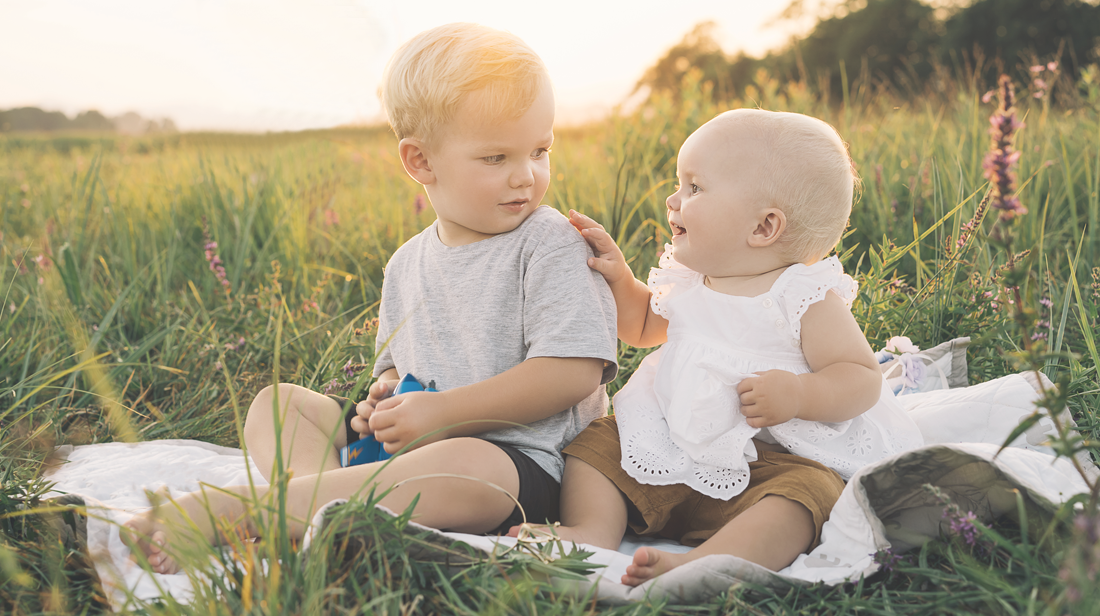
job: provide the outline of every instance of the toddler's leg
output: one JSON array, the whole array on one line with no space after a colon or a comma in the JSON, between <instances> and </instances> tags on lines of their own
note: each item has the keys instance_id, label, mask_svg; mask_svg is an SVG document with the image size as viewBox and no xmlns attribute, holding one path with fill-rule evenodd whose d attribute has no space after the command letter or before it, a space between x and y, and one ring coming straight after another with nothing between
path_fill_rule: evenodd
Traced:
<instances>
[{"instance_id":1,"label":"toddler's leg","mask_svg":"<svg viewBox=\"0 0 1100 616\"><path fill-rule=\"evenodd\" d=\"M764 498L729 522L707 541L689 552L681 554L664 552L650 547L640 547L622 579L623 584L635 586L676 567L704 556L714 554L727 554L740 557L773 570L779 570L791 564L795 558L809 547L815 535L815 527L812 514L804 505L781 496L771 495Z\"/></svg>"},{"instance_id":2,"label":"toddler's leg","mask_svg":"<svg viewBox=\"0 0 1100 616\"><path fill-rule=\"evenodd\" d=\"M379 462L329 470L319 475L292 477L287 486L286 521L291 538L301 538L317 508L337 498L363 498L374 484L380 491L401 483L379 501L395 512L403 512L419 493L413 520L430 527L472 533L487 532L497 528L513 511L514 501L487 483L498 486L518 498L519 480L517 469L506 453L494 444L475 438L456 438L429 444L391 459L388 464ZM174 561L162 555L169 551L180 528L190 518L207 541L215 541L217 532L209 522L210 517L246 522L245 531L252 536L269 523L266 511L261 510L261 525L245 519L245 501L238 497L251 495L250 486L234 486L221 491L208 488L201 492L190 493L154 511L138 515L125 524L132 536L131 544L145 553L158 572L170 573L179 569ZM268 487L256 487L261 504L269 494ZM448 475L463 475L474 480L459 479Z\"/></svg>"},{"instance_id":3,"label":"toddler's leg","mask_svg":"<svg viewBox=\"0 0 1100 616\"><path fill-rule=\"evenodd\" d=\"M625 532L627 521L627 506L624 496L611 480L587 463L573 456L566 456L561 495L561 525L553 531L564 541L582 543L613 550L619 547ZM521 529L517 526L510 529L509 536L517 536Z\"/></svg>"},{"instance_id":4,"label":"toddler's leg","mask_svg":"<svg viewBox=\"0 0 1100 616\"><path fill-rule=\"evenodd\" d=\"M335 400L302 387L289 384L280 384L276 387L266 386L255 398L248 411L244 428L244 437L250 455L266 479L271 480L276 455L274 398L277 391L281 429L280 433L283 465L294 470L297 476L314 475L324 471L340 468L338 450L347 444L342 409Z\"/></svg>"}]
</instances>

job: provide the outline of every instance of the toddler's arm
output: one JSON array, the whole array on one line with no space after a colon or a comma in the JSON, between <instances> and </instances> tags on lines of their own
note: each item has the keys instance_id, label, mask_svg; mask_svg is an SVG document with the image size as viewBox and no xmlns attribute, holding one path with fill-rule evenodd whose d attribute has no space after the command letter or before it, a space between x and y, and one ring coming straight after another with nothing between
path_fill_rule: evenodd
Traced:
<instances>
[{"instance_id":1,"label":"toddler's arm","mask_svg":"<svg viewBox=\"0 0 1100 616\"><path fill-rule=\"evenodd\" d=\"M442 439L479 434L491 430L531 423L551 416L580 402L593 393L602 381L603 360L596 358L535 357L524 361L509 370L477 383L441 392L414 392L391 397L378 401L369 417L369 427L388 452L393 454L422 436L427 437L416 443L416 447Z\"/></svg>"},{"instance_id":2,"label":"toddler's arm","mask_svg":"<svg viewBox=\"0 0 1100 616\"><path fill-rule=\"evenodd\" d=\"M588 266L601 273L611 289L615 299L617 314L617 329L619 340L636 347L650 347L664 343L667 339L668 320L653 312L650 303L650 291L647 285L634 277L621 251L603 227L587 216L571 210L570 221L581 233L596 255L588 260Z\"/></svg>"},{"instance_id":3,"label":"toddler's arm","mask_svg":"<svg viewBox=\"0 0 1100 616\"><path fill-rule=\"evenodd\" d=\"M758 377L744 379L738 386L743 413L752 427L765 427L780 424L796 417L811 421L838 422L851 419L870 409L879 400L882 384L881 371L866 339L848 308L839 296L830 291L823 300L811 305L802 318L802 350L813 372L799 375L780 370L763 371Z\"/></svg>"}]
</instances>

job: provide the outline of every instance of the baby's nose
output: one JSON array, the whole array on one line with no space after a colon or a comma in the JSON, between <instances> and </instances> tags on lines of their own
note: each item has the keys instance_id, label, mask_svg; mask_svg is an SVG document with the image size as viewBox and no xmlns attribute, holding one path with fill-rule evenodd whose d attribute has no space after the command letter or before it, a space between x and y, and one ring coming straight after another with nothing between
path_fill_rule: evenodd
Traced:
<instances>
[{"instance_id":1,"label":"baby's nose","mask_svg":"<svg viewBox=\"0 0 1100 616\"><path fill-rule=\"evenodd\" d=\"M671 210L679 210L679 201L676 196L676 193L674 193L666 198L666 207Z\"/></svg>"}]
</instances>

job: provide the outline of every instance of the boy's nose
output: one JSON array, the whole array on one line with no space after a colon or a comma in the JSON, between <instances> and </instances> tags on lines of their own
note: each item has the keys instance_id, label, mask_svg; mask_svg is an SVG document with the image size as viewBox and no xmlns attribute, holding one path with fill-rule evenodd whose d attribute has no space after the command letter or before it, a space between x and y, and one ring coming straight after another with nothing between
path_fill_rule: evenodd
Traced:
<instances>
[{"instance_id":1,"label":"boy's nose","mask_svg":"<svg viewBox=\"0 0 1100 616\"><path fill-rule=\"evenodd\" d=\"M521 188L529 186L534 183L534 173L532 167L532 163L524 163L517 167L510 176L510 187L515 188Z\"/></svg>"},{"instance_id":2,"label":"boy's nose","mask_svg":"<svg viewBox=\"0 0 1100 616\"><path fill-rule=\"evenodd\" d=\"M678 191L672 194L667 197L666 202L666 207L671 210L678 210L680 205L679 200L677 197Z\"/></svg>"}]
</instances>

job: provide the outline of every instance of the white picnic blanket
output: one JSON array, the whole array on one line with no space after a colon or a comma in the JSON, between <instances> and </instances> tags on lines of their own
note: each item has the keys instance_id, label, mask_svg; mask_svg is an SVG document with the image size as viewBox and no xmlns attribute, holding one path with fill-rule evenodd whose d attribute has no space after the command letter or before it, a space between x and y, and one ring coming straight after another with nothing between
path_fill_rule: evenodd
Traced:
<instances>
[{"instance_id":1,"label":"white picnic blanket","mask_svg":"<svg viewBox=\"0 0 1100 616\"><path fill-rule=\"evenodd\" d=\"M1055 460L1043 442L1052 425L1046 419L997 456L998 447L1020 420L1032 412L1037 382L1031 375L1011 375L979 385L899 397L922 431L928 445L864 467L848 483L823 530L821 545L778 573L732 556L706 556L632 589L617 583L639 543L628 539L618 552L585 546L596 553L590 560L607 566L593 574L589 583L560 581L562 587L588 594L595 583L597 597L614 604L661 597L680 603L705 602L741 580L774 586L820 582L832 585L876 572L872 554L886 548L903 551L939 535L942 507L921 488L926 482L938 486L965 510L973 511L986 521L1017 510L1016 489L1035 512L1052 511L1073 495L1088 489L1067 459ZM81 494L92 508L88 524L88 546L111 604L119 610L133 597L151 599L168 594L185 603L193 594L188 576L149 574L128 561L128 550L118 537L118 526L137 511L149 507L145 492L166 486L173 496L198 489L200 483L222 486L265 482L254 465L239 450L188 440L164 440L133 444L113 443L83 446L61 451L68 460L50 475L56 493ZM458 533L444 534L489 551L499 539ZM1090 473L1100 474L1086 456L1081 459ZM659 548L685 550L682 546L662 542Z\"/></svg>"}]
</instances>

